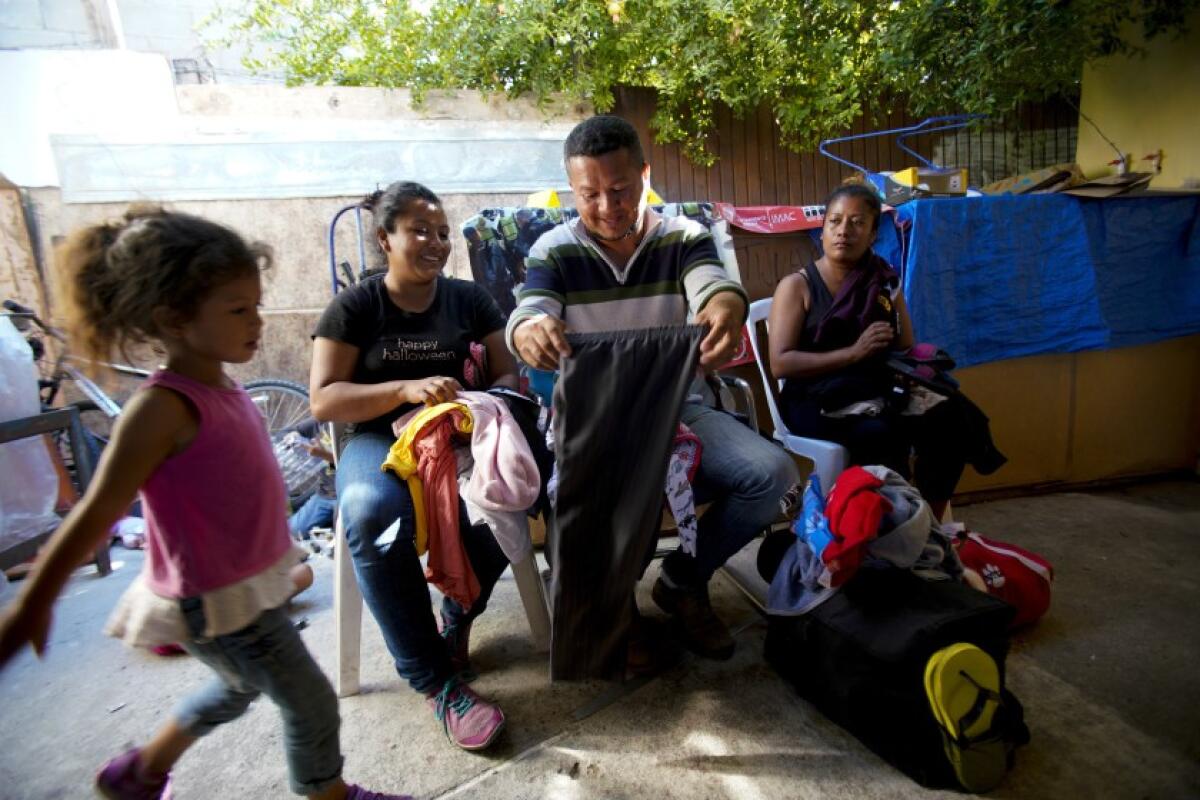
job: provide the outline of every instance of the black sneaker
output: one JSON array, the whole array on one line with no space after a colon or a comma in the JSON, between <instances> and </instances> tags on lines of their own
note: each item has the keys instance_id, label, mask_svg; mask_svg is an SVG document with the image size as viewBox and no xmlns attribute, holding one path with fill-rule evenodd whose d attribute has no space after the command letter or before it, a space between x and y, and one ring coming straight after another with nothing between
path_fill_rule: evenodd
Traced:
<instances>
[{"instance_id":1,"label":"black sneaker","mask_svg":"<svg viewBox=\"0 0 1200 800\"><path fill-rule=\"evenodd\" d=\"M652 588L652 598L658 607L675 618L681 630L685 644L699 655L717 660L726 660L732 657L735 649L735 643L727 627L716 615L711 606L707 586L692 590L672 588L660 577Z\"/></svg>"}]
</instances>

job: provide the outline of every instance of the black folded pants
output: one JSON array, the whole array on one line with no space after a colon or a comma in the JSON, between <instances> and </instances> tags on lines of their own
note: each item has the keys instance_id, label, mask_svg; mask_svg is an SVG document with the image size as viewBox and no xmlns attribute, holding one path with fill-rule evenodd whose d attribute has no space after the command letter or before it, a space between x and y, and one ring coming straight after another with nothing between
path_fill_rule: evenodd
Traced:
<instances>
[{"instance_id":1,"label":"black folded pants","mask_svg":"<svg viewBox=\"0 0 1200 800\"><path fill-rule=\"evenodd\" d=\"M698 344L705 330L697 326L568 335L573 355L563 360L554 394L554 430L558 485L554 519L548 542L553 569L550 589L552 610L551 680L618 679L624 675L627 639L633 614L632 594L658 530L666 469L680 411L698 362Z\"/></svg>"}]
</instances>

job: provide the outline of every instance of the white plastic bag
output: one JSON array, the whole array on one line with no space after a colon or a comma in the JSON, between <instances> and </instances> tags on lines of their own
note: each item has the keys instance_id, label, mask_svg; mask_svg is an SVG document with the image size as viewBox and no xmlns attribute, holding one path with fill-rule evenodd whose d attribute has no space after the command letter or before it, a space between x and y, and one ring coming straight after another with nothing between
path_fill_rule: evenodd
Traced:
<instances>
[{"instance_id":1,"label":"white plastic bag","mask_svg":"<svg viewBox=\"0 0 1200 800\"><path fill-rule=\"evenodd\" d=\"M0 444L0 543L0 550L12 546L54 527L59 519L54 513L58 487L58 476L43 437L38 436ZM0 422L40 414L36 369L28 344L7 317L0 317Z\"/></svg>"}]
</instances>

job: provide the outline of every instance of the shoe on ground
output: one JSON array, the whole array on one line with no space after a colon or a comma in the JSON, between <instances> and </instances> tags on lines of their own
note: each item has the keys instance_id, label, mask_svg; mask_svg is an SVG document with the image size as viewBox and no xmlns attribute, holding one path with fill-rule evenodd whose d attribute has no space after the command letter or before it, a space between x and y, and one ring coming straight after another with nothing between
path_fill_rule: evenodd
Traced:
<instances>
[{"instance_id":1,"label":"shoe on ground","mask_svg":"<svg viewBox=\"0 0 1200 800\"><path fill-rule=\"evenodd\" d=\"M489 746L497 737L505 725L505 717L499 706L482 698L456 677L447 681L442 690L427 699L438 721L442 723L447 737L459 747L471 751L481 750Z\"/></svg>"},{"instance_id":2,"label":"shoe on ground","mask_svg":"<svg viewBox=\"0 0 1200 800\"><path fill-rule=\"evenodd\" d=\"M345 796L345 800L413 800L412 796L408 795L398 795L374 792L354 784L347 785L347 792Z\"/></svg>"},{"instance_id":3,"label":"shoe on ground","mask_svg":"<svg viewBox=\"0 0 1200 800\"><path fill-rule=\"evenodd\" d=\"M187 654L185 649L179 643L173 643L169 644L152 646L150 650L153 654L164 657L170 657L183 655Z\"/></svg>"},{"instance_id":4,"label":"shoe on ground","mask_svg":"<svg viewBox=\"0 0 1200 800\"><path fill-rule=\"evenodd\" d=\"M706 586L696 589L683 589L670 587L661 577L653 585L651 595L656 605L675 619L681 631L684 642L690 649L702 656L718 660L726 660L732 657L735 649L735 643L727 627L713 611Z\"/></svg>"},{"instance_id":5,"label":"shoe on ground","mask_svg":"<svg viewBox=\"0 0 1200 800\"><path fill-rule=\"evenodd\" d=\"M627 648L625 680L633 680L659 674L673 667L680 661L682 654L678 643L663 624L639 615L634 618Z\"/></svg>"},{"instance_id":6,"label":"shoe on ground","mask_svg":"<svg viewBox=\"0 0 1200 800\"><path fill-rule=\"evenodd\" d=\"M100 769L95 778L95 786L100 795L111 800L171 800L172 796L170 774L154 779L150 779L142 775L139 766L139 750L133 749L110 760Z\"/></svg>"}]
</instances>

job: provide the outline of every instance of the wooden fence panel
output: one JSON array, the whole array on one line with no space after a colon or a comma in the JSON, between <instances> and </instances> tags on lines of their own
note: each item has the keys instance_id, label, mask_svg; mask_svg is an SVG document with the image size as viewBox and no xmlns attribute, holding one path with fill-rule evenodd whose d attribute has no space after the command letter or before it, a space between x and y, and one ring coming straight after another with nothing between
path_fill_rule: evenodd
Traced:
<instances>
[{"instance_id":1,"label":"wooden fence panel","mask_svg":"<svg viewBox=\"0 0 1200 800\"><path fill-rule=\"evenodd\" d=\"M716 127L708 146L720 159L710 168L691 163L677 144L660 145L653 141L649 124L655 105L654 91L627 87L617 90L615 114L629 120L641 135L652 170L652 185L668 201L702 200L747 205L817 205L854 170L815 151L797 153L782 146L780 130L768 105L740 118L723 106L715 113ZM1027 105L1006 120L980 128L945 134L923 135L908 140L908 145L922 156L945 166L967 167L972 186L1074 159L1077 126L1076 113L1069 103L1061 100ZM896 145L894 137L878 137L834 146L835 153L874 172L913 166L915 160ZM909 114L901 100L894 100L855 121L848 134L914 125L919 119Z\"/></svg>"}]
</instances>

